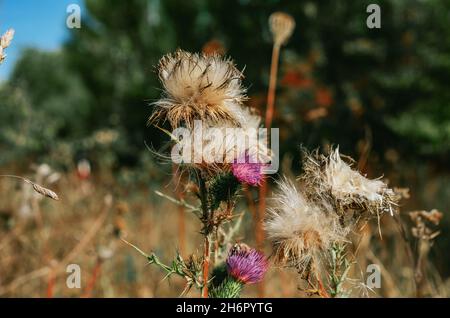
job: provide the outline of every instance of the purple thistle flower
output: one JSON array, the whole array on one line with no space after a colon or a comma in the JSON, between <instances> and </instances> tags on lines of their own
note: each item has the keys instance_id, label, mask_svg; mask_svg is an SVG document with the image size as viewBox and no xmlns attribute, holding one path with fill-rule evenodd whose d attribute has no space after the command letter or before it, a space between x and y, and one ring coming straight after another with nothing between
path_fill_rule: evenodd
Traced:
<instances>
[{"instance_id":1,"label":"purple thistle flower","mask_svg":"<svg viewBox=\"0 0 450 318\"><path fill-rule=\"evenodd\" d=\"M237 178L239 182L247 184L253 186L259 186L264 178L263 169L265 164L257 162L250 162L248 154L247 156L246 154L244 162L236 161L233 163L231 168L233 175Z\"/></svg>"},{"instance_id":2,"label":"purple thistle flower","mask_svg":"<svg viewBox=\"0 0 450 318\"><path fill-rule=\"evenodd\" d=\"M244 244L236 244L230 251L226 261L228 274L238 281L244 284L258 283L262 280L268 268L268 263L263 253L249 247Z\"/></svg>"}]
</instances>

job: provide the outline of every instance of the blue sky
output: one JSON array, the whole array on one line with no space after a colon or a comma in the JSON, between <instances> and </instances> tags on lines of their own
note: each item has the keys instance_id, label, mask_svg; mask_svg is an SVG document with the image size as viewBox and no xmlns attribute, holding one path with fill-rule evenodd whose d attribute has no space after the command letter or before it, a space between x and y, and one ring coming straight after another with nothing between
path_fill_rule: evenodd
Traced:
<instances>
[{"instance_id":1,"label":"blue sky","mask_svg":"<svg viewBox=\"0 0 450 318\"><path fill-rule=\"evenodd\" d=\"M14 39L11 45L6 51L7 55L7 59L0 67L0 81L7 78L20 54L21 50L28 47L36 47L45 50L58 50L68 35L68 30L65 24L68 13L66 13L67 6L71 4L78 4L82 7L83 0L0 0L0 33L3 34L8 28L14 28L16 32Z\"/></svg>"}]
</instances>

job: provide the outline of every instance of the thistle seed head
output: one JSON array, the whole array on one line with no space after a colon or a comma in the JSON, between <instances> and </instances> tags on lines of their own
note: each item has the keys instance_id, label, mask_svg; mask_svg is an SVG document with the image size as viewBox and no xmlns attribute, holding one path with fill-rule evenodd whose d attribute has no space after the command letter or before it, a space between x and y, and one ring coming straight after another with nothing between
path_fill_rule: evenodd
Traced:
<instances>
[{"instance_id":1,"label":"thistle seed head","mask_svg":"<svg viewBox=\"0 0 450 318\"><path fill-rule=\"evenodd\" d=\"M201 120L205 123L214 125L224 121L239 124L239 119L236 115L246 97L245 90L240 83L244 75L236 67L232 60L223 57L217 54L210 55L189 53L178 49L175 53L164 56L160 61L158 67L159 77L164 89L163 97L154 103L155 111L148 121L152 122L161 119L167 119L174 129L182 125L192 129L195 120Z\"/></svg>"},{"instance_id":2,"label":"thistle seed head","mask_svg":"<svg viewBox=\"0 0 450 318\"><path fill-rule=\"evenodd\" d=\"M364 216L368 218L372 216L378 216L386 212L392 215L397 209L399 196L380 179L368 179L356 170L352 169L351 164L346 163L341 156L337 147L327 156L319 154L317 151L312 154L305 153L305 158L303 163L304 173L300 178L305 186L305 195L319 206L332 207L339 216L351 214L355 214L355 216Z\"/></svg>"},{"instance_id":3,"label":"thistle seed head","mask_svg":"<svg viewBox=\"0 0 450 318\"><path fill-rule=\"evenodd\" d=\"M276 264L292 266L302 271L308 268L310 263L318 261L320 255L328 250L334 242L344 241L348 230L340 225L338 218L335 214L323 210L306 199L302 193L298 191L294 183L288 179L284 179L278 183L278 191L274 194L264 225L269 240L271 241L274 253L274 259Z\"/></svg>"}]
</instances>

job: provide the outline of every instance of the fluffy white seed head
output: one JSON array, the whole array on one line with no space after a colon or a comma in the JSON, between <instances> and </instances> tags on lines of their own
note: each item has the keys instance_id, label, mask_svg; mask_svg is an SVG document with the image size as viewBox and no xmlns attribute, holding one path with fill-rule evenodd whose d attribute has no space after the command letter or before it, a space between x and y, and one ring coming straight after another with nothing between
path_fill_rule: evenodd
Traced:
<instances>
[{"instance_id":1,"label":"fluffy white seed head","mask_svg":"<svg viewBox=\"0 0 450 318\"><path fill-rule=\"evenodd\" d=\"M305 194L320 205L328 205L333 206L338 215L343 215L349 212L359 212L358 214L374 215L378 216L385 212L393 214L396 209L398 201L398 197L392 189L388 188L387 184L379 179L368 179L356 170L352 169L351 165L342 160L340 153L338 148L332 150L329 156L320 155L316 152L315 154L305 154L304 167L305 172L300 178L306 186Z\"/></svg>"},{"instance_id":2,"label":"fluffy white seed head","mask_svg":"<svg viewBox=\"0 0 450 318\"><path fill-rule=\"evenodd\" d=\"M156 109L150 120L167 119L173 127L185 126L192 127L195 120L201 120L207 123L217 123L224 120L239 124L239 118L236 112L246 99L245 90L242 86L241 82L243 75L230 59L226 59L219 55L213 55L195 54L179 50L174 53L166 55L160 60L158 68L160 80L164 89L164 93L161 99L154 103Z\"/></svg>"},{"instance_id":3,"label":"fluffy white seed head","mask_svg":"<svg viewBox=\"0 0 450 318\"><path fill-rule=\"evenodd\" d=\"M294 266L301 270L306 270L311 261L318 262L321 254L329 249L333 243L344 240L348 230L340 226L337 215L323 210L319 207L308 201L305 197L296 187L292 181L285 179L278 183L278 190L272 199L272 203L264 224L268 237L272 244L274 251L274 256L276 263Z\"/></svg>"}]
</instances>

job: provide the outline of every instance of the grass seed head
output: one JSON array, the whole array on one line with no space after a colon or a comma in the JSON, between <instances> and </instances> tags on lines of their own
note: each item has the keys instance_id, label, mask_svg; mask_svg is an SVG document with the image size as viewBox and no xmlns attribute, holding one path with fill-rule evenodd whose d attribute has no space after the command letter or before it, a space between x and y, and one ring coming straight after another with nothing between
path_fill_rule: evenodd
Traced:
<instances>
[{"instance_id":1,"label":"grass seed head","mask_svg":"<svg viewBox=\"0 0 450 318\"><path fill-rule=\"evenodd\" d=\"M0 41L0 64L5 60L6 56L6 55L4 52L5 50L10 44L11 43L14 36L14 32L16 32L12 29L9 29L1 36Z\"/></svg>"},{"instance_id":2,"label":"grass seed head","mask_svg":"<svg viewBox=\"0 0 450 318\"><path fill-rule=\"evenodd\" d=\"M48 197L52 199L57 201L59 200L59 196L53 191L47 188L41 186L35 183L32 183L32 186L35 191L36 192L46 197Z\"/></svg>"}]
</instances>

